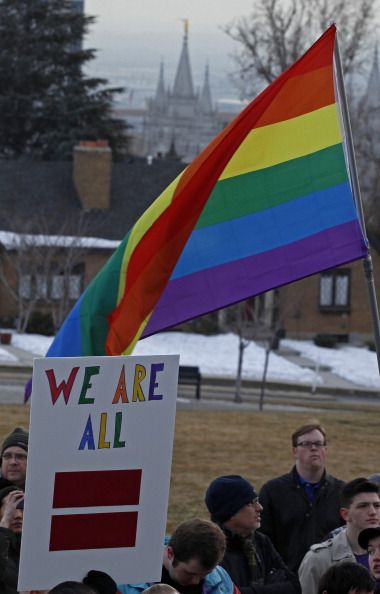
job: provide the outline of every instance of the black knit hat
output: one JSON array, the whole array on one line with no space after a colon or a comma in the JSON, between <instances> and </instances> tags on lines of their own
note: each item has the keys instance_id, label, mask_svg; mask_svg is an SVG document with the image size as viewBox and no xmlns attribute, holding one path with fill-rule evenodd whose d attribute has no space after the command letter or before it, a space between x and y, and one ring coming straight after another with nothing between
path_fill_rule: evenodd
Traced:
<instances>
[{"instance_id":1,"label":"black knit hat","mask_svg":"<svg viewBox=\"0 0 380 594\"><path fill-rule=\"evenodd\" d=\"M26 431L19 427L16 427L4 440L3 444L2 444L0 457L2 457L4 451L10 447L16 446L21 448L28 452L28 443L29 435Z\"/></svg>"},{"instance_id":2,"label":"black knit hat","mask_svg":"<svg viewBox=\"0 0 380 594\"><path fill-rule=\"evenodd\" d=\"M90 570L87 575L82 581L100 594L116 594L117 590L117 585L113 578L106 573L101 571L95 570Z\"/></svg>"},{"instance_id":3,"label":"black knit hat","mask_svg":"<svg viewBox=\"0 0 380 594\"><path fill-rule=\"evenodd\" d=\"M222 524L230 518L236 513L245 505L255 500L258 496L254 488L249 481L238 475L227 475L216 478L209 486L206 492L205 501L207 507L211 515L211 519L215 522Z\"/></svg>"},{"instance_id":4,"label":"black knit hat","mask_svg":"<svg viewBox=\"0 0 380 594\"><path fill-rule=\"evenodd\" d=\"M380 527L371 527L365 529L361 531L358 537L358 542L361 548L365 550L367 550L369 542L369 541L373 539L373 538L380 537Z\"/></svg>"},{"instance_id":5,"label":"black knit hat","mask_svg":"<svg viewBox=\"0 0 380 594\"><path fill-rule=\"evenodd\" d=\"M13 491L19 490L19 488L18 487L14 485L10 485L0 489L0 507L1 507L3 500L7 495Z\"/></svg>"}]
</instances>

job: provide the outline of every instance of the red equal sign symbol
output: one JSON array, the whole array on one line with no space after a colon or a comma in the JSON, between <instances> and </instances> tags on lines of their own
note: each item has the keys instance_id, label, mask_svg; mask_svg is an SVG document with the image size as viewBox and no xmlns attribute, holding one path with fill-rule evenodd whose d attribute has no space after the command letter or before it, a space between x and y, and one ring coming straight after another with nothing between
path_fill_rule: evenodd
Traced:
<instances>
[{"instance_id":1,"label":"red equal sign symbol","mask_svg":"<svg viewBox=\"0 0 380 594\"><path fill-rule=\"evenodd\" d=\"M72 513L65 515L52 515L49 551L55 551L89 549L135 547L138 511L108 511L98 513ZM107 506L138 505L140 498L142 469L130 469L128 470L115 470L72 472L59 472L55 474L53 509L76 508Z\"/></svg>"}]
</instances>

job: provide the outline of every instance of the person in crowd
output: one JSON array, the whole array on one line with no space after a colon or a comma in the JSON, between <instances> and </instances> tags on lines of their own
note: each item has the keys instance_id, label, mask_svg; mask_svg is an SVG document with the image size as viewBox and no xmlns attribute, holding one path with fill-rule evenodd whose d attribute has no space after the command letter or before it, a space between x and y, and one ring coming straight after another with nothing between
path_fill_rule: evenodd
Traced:
<instances>
[{"instance_id":1,"label":"person in crowd","mask_svg":"<svg viewBox=\"0 0 380 594\"><path fill-rule=\"evenodd\" d=\"M370 572L376 583L375 592L378 594L380 591L380 526L367 528L358 535L358 541L360 545L368 554L368 563Z\"/></svg>"},{"instance_id":2,"label":"person in crowd","mask_svg":"<svg viewBox=\"0 0 380 594\"><path fill-rule=\"evenodd\" d=\"M226 475L219 477L212 481L206 492L205 501L213 521L220 525L226 536L226 551L223 559L220 564L225 568L242 594L262 594L276 592L283 594L295 594L300 592L300 586L297 576L291 573L266 535L256 532L260 528L262 507L257 494L252 484L240 475Z\"/></svg>"},{"instance_id":3,"label":"person in crowd","mask_svg":"<svg viewBox=\"0 0 380 594\"><path fill-rule=\"evenodd\" d=\"M330 531L343 523L339 511L340 505L339 498L344 482L326 473L327 440L325 431L317 422L299 427L291 437L293 457L296 464L290 472L267 482L261 488L259 495L263 508L261 530L268 535L290 570L297 571L302 559L311 545L322 540Z\"/></svg>"},{"instance_id":4,"label":"person in crowd","mask_svg":"<svg viewBox=\"0 0 380 594\"><path fill-rule=\"evenodd\" d=\"M0 457L1 461L1 467L0 488L13 484L24 490L25 486L26 471L29 433L17 426L4 440L1 449Z\"/></svg>"},{"instance_id":5,"label":"person in crowd","mask_svg":"<svg viewBox=\"0 0 380 594\"><path fill-rule=\"evenodd\" d=\"M91 587L98 594L117 594L117 584L110 575L104 572L97 570L90 570L83 580L84 585L85 584Z\"/></svg>"},{"instance_id":6,"label":"person in crowd","mask_svg":"<svg viewBox=\"0 0 380 594\"><path fill-rule=\"evenodd\" d=\"M217 525L209 521L195 518L181 523L174 531L172 535L167 541L164 548L162 573L160 582L171 586L181 594L237 594L237 590L230 577L226 571L218 565L224 555L226 546L224 533ZM147 583L141 583L132 585L123 584L118 586L119 594L139 594L153 584Z\"/></svg>"},{"instance_id":7,"label":"person in crowd","mask_svg":"<svg viewBox=\"0 0 380 594\"><path fill-rule=\"evenodd\" d=\"M361 547L358 541L358 536L363 529L380 525L380 504L379 485L372 482L365 478L357 478L347 483L343 489L341 496L341 515L346 524L345 528L330 539L312 546L305 556L299 568L299 576L303 594L317 594L319 579L330 566L346 561L357 562L363 565L368 569L368 555L365 548Z\"/></svg>"},{"instance_id":8,"label":"person in crowd","mask_svg":"<svg viewBox=\"0 0 380 594\"><path fill-rule=\"evenodd\" d=\"M318 594L374 594L374 582L366 568L354 562L345 562L331 566L323 575L320 580L318 590Z\"/></svg>"},{"instance_id":9,"label":"person in crowd","mask_svg":"<svg viewBox=\"0 0 380 594\"><path fill-rule=\"evenodd\" d=\"M24 493L15 486L10 485L0 490L0 590L1 594L17 594L17 590L20 550L23 514L23 503Z\"/></svg>"}]
</instances>

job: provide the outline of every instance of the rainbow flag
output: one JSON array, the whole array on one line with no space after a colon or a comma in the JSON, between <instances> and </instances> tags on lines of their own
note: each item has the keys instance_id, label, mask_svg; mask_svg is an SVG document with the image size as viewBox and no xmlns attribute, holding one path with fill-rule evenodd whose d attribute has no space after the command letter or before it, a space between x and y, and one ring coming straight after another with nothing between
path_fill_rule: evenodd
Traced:
<instances>
[{"instance_id":1,"label":"rainbow flag","mask_svg":"<svg viewBox=\"0 0 380 594\"><path fill-rule=\"evenodd\" d=\"M270 85L235 118L156 200L134 225L112 257L88 287L65 321L48 352L48 356L113 355L131 352L137 340L187 320L326 269L366 256L367 246L359 222L348 177L334 83L333 57L336 29L333 24L305 54Z\"/></svg>"}]
</instances>

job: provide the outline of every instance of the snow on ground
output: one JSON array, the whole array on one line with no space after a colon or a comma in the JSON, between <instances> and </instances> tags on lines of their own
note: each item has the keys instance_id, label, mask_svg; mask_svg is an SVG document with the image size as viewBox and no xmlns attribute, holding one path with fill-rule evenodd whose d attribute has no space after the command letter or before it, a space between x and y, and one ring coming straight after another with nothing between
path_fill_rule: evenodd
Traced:
<instances>
[{"instance_id":1,"label":"snow on ground","mask_svg":"<svg viewBox=\"0 0 380 594\"><path fill-rule=\"evenodd\" d=\"M238 361L238 337L231 333L212 336L174 332L167 332L146 338L138 343L133 354L147 355L154 354L180 354L180 365L199 365L202 375L236 377ZM315 371L303 369L272 352L270 356L267 377L273 380L306 383L312 383L315 378ZM262 379L265 357L265 350L253 342L244 350L243 369L243 378Z\"/></svg>"},{"instance_id":2,"label":"snow on ground","mask_svg":"<svg viewBox=\"0 0 380 594\"><path fill-rule=\"evenodd\" d=\"M366 347L357 347L346 345L340 345L334 349L318 347L311 341L302 341L298 340L284 339L281 344L297 351L303 356L308 358L320 365L328 365L333 373L347 380L360 385L371 388L380 388L380 381L376 353L371 351Z\"/></svg>"},{"instance_id":3,"label":"snow on ground","mask_svg":"<svg viewBox=\"0 0 380 594\"><path fill-rule=\"evenodd\" d=\"M333 373L360 386L371 388L380 388L380 383L376 353L370 351L365 347L361 348L347 345L341 345L334 349L321 348L308 341L285 339L281 341L281 346L297 351L304 357L316 362L316 370L301 367L274 352L270 354L267 378L271 380L309 384L322 383L323 379L318 375L317 364L330 367ZM180 364L185 365L199 365L202 375L236 377L238 358L238 338L232 333L213 336L176 332L166 332L144 339L137 344L134 354L142 355L161 354L180 354ZM244 351L243 378L262 379L266 350L252 341ZM14 333L12 337L12 345L29 352L36 356L45 356L53 338L32 334L19 335ZM14 361L15 357L4 348L0 348L0 361Z\"/></svg>"},{"instance_id":4,"label":"snow on ground","mask_svg":"<svg viewBox=\"0 0 380 594\"><path fill-rule=\"evenodd\" d=\"M16 361L18 360L17 357L12 354L5 349L1 347L0 348L0 361Z\"/></svg>"},{"instance_id":5,"label":"snow on ground","mask_svg":"<svg viewBox=\"0 0 380 594\"><path fill-rule=\"evenodd\" d=\"M53 339L53 337L44 336L35 334L20 334L14 333L12 336L12 346L25 350L29 352L38 357L44 357Z\"/></svg>"}]
</instances>

